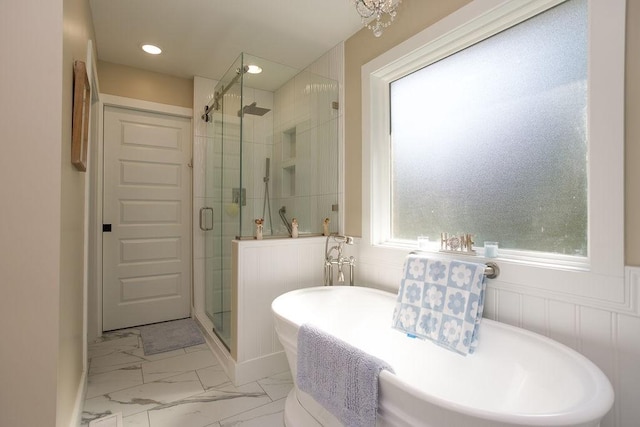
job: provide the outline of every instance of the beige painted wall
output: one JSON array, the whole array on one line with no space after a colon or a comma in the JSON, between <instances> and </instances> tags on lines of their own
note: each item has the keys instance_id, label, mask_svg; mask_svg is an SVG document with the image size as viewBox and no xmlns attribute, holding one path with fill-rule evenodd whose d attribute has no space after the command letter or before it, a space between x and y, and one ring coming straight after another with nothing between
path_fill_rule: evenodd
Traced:
<instances>
[{"instance_id":1,"label":"beige painted wall","mask_svg":"<svg viewBox=\"0 0 640 427\"><path fill-rule=\"evenodd\" d=\"M637 78L640 74L640 2L636 0L627 0L626 46L625 117L625 260L627 265L640 266L640 168L638 164L640 160L640 79Z\"/></svg>"},{"instance_id":2,"label":"beige painted wall","mask_svg":"<svg viewBox=\"0 0 640 427\"><path fill-rule=\"evenodd\" d=\"M94 36L87 0L51 0L43 3L8 0L0 3L0 50L10 58L0 69L0 136L0 198L3 202L0 226L0 266L3 296L0 300L1 345L0 350L0 426L69 426L75 415L75 403L82 386L83 355L84 189L85 175L73 169L70 162L73 59L85 60L87 41Z\"/></svg>"},{"instance_id":3,"label":"beige painted wall","mask_svg":"<svg viewBox=\"0 0 640 427\"><path fill-rule=\"evenodd\" d=\"M186 79L103 61L99 61L97 65L100 88L101 93L178 106L189 108L193 108L193 79Z\"/></svg>"},{"instance_id":4,"label":"beige painted wall","mask_svg":"<svg viewBox=\"0 0 640 427\"><path fill-rule=\"evenodd\" d=\"M73 64L75 60L86 61L88 40L96 40L88 0L64 0L63 33L62 93L61 178L60 258L59 321L58 381L57 402L57 426L68 426L73 418L78 391L82 388L84 360L83 344L84 290L84 269L85 235L84 223L85 207L85 182L87 174L76 170L70 162L71 152L73 84Z\"/></svg>"},{"instance_id":5,"label":"beige painted wall","mask_svg":"<svg viewBox=\"0 0 640 427\"><path fill-rule=\"evenodd\" d=\"M401 5L396 20L379 39L374 38L369 30L363 29L345 41L345 164L349 165L346 172L345 181L346 216L345 229L346 234L362 236L362 203L361 199L362 183L361 177L362 145L361 119L362 115L361 96L361 66L435 22L470 2L469 0L435 0L427 2L420 0L404 0ZM625 260L627 265L640 265L640 168L636 165L640 157L640 81L637 77L640 73L640 1L627 0L626 90L625 185Z\"/></svg>"},{"instance_id":6,"label":"beige painted wall","mask_svg":"<svg viewBox=\"0 0 640 427\"><path fill-rule=\"evenodd\" d=\"M0 67L0 201L0 286L2 293L0 306L0 426L54 426L56 421L57 376L59 355L59 343L61 220L61 145L62 123L61 101L63 60L63 0L36 2L20 0L1 0L0 5L0 51L5 59Z\"/></svg>"}]
</instances>

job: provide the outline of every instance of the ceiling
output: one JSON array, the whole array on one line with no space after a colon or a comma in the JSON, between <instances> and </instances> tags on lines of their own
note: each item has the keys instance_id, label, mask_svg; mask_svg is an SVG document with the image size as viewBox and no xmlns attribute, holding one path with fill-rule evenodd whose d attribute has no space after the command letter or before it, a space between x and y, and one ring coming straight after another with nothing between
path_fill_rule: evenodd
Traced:
<instances>
[{"instance_id":1,"label":"ceiling","mask_svg":"<svg viewBox=\"0 0 640 427\"><path fill-rule=\"evenodd\" d=\"M219 80L242 52L260 57L298 69L303 69L336 45L363 28L360 19L351 0L90 0L96 36L97 57L101 60L185 78L200 76ZM139 47L147 42L163 48L163 54L155 56L144 53Z\"/></svg>"}]
</instances>

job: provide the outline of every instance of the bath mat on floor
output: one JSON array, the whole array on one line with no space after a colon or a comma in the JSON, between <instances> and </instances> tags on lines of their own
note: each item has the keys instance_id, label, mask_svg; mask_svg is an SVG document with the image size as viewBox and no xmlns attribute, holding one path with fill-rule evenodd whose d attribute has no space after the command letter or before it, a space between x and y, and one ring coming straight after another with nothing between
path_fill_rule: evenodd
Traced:
<instances>
[{"instance_id":1,"label":"bath mat on floor","mask_svg":"<svg viewBox=\"0 0 640 427\"><path fill-rule=\"evenodd\" d=\"M150 355L202 344L205 342L201 332L192 318L183 319L143 326L138 328L140 332L143 343L144 355Z\"/></svg>"}]
</instances>

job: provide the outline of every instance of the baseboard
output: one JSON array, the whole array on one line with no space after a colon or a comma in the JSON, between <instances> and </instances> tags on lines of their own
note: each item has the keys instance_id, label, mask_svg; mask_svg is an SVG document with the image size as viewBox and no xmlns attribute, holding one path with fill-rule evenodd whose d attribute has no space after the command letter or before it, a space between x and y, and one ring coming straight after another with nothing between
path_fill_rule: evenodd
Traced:
<instances>
[{"instance_id":1,"label":"baseboard","mask_svg":"<svg viewBox=\"0 0 640 427\"><path fill-rule=\"evenodd\" d=\"M88 378L86 369L82 373L78 390L76 397L71 420L69 426L72 427L80 427L82 420L82 415L84 407L84 402L86 394L87 386L87 382Z\"/></svg>"},{"instance_id":2,"label":"baseboard","mask_svg":"<svg viewBox=\"0 0 640 427\"><path fill-rule=\"evenodd\" d=\"M234 360L226 348L213 332L210 320L205 316L199 313L194 313L194 318L202 330L207 344L210 348L227 375L234 385L238 386L280 373L289 370L288 362L284 351L282 351L239 363Z\"/></svg>"},{"instance_id":3,"label":"baseboard","mask_svg":"<svg viewBox=\"0 0 640 427\"><path fill-rule=\"evenodd\" d=\"M284 351L279 351L281 352L274 353L256 358L251 360L236 364L236 371L234 384L241 385L284 372L289 370L288 362Z\"/></svg>"}]
</instances>

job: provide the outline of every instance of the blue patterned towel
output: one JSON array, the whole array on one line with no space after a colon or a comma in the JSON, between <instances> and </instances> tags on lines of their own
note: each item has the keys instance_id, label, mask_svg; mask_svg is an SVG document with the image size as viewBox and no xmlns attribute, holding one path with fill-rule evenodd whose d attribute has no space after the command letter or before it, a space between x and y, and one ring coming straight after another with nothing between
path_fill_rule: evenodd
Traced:
<instances>
[{"instance_id":1,"label":"blue patterned towel","mask_svg":"<svg viewBox=\"0 0 640 427\"><path fill-rule=\"evenodd\" d=\"M375 426L378 402L378 377L383 368L393 372L390 366L383 361L335 337L307 324L303 324L298 330L297 353L297 373L296 377L298 388L307 393L348 427L366 427Z\"/></svg>"},{"instance_id":2,"label":"blue patterned towel","mask_svg":"<svg viewBox=\"0 0 640 427\"><path fill-rule=\"evenodd\" d=\"M414 336L431 340L447 348L464 355L472 353L477 346L477 334L483 311L485 288L484 264L468 262L429 259L423 256L411 254L407 257L404 267L404 273L400 286L393 318L393 327Z\"/></svg>"}]
</instances>

